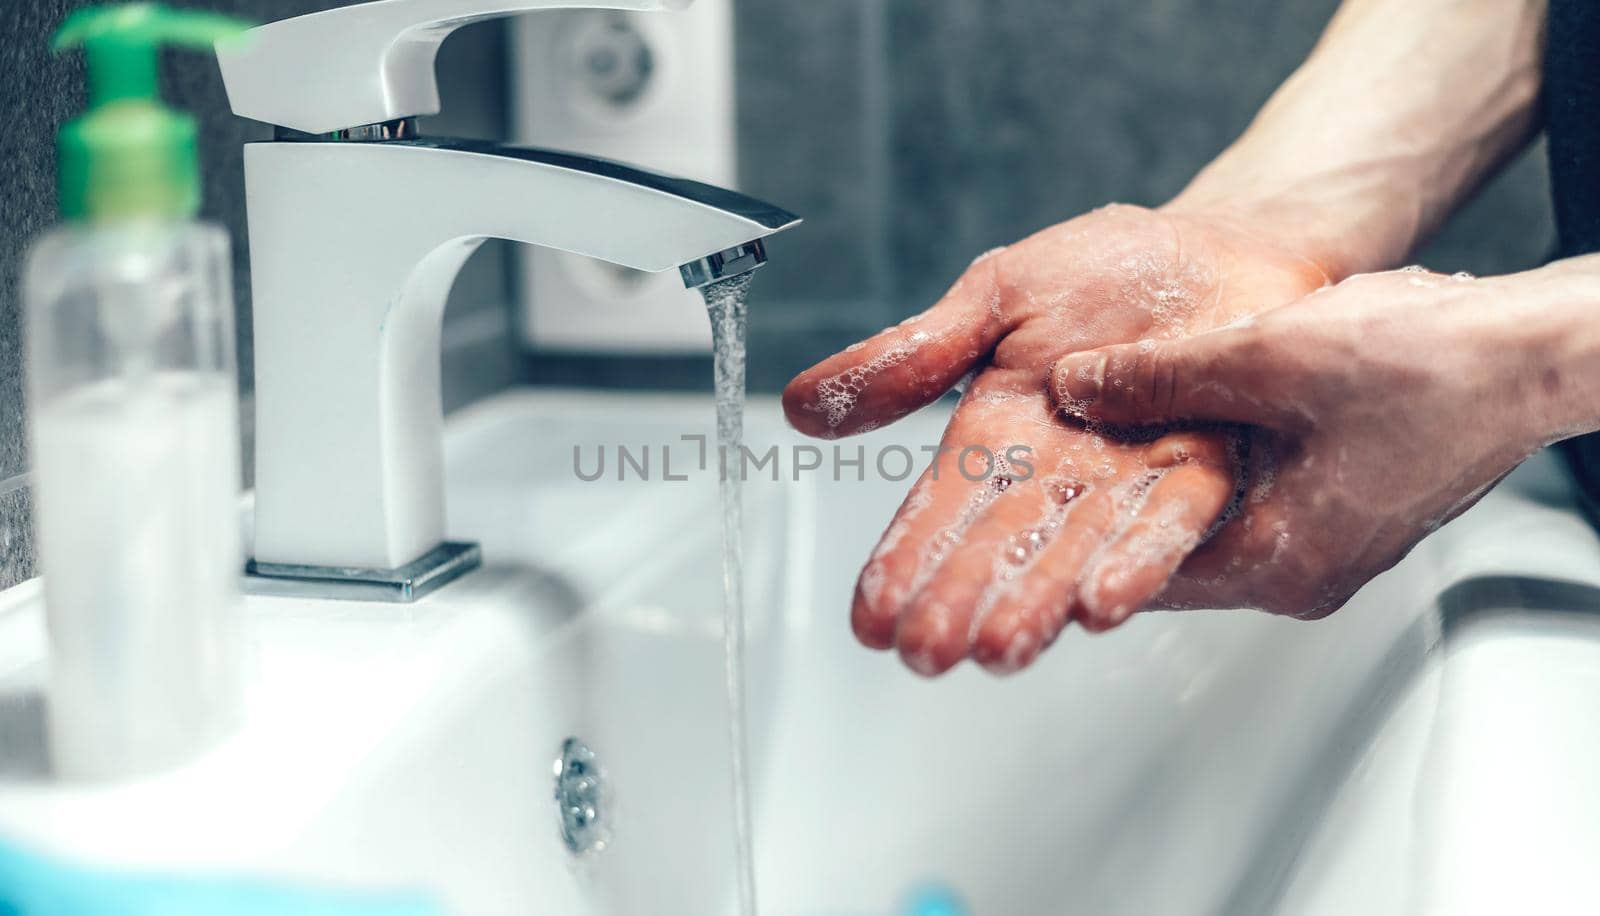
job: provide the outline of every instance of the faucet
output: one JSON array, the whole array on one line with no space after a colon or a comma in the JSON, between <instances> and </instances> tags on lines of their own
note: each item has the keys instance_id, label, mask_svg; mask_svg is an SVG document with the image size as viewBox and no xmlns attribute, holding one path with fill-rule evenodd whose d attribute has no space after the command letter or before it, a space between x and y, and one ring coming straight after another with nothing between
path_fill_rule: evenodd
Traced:
<instances>
[{"instance_id":1,"label":"faucet","mask_svg":"<svg viewBox=\"0 0 1600 916\"><path fill-rule=\"evenodd\" d=\"M766 261L762 239L799 222L784 210L729 190L579 155L417 135L415 117L440 110L433 62L438 46L453 29L476 20L547 8L681 9L693 0L376 0L270 23L216 48L233 112L277 126L274 140L246 144L244 158L253 298L256 429L255 539L249 569L253 590L408 602L479 564L477 545L446 542L439 356L443 305L460 266L485 238L501 238L560 249L650 272L678 269L687 287L696 287L755 269Z\"/></svg>"}]
</instances>

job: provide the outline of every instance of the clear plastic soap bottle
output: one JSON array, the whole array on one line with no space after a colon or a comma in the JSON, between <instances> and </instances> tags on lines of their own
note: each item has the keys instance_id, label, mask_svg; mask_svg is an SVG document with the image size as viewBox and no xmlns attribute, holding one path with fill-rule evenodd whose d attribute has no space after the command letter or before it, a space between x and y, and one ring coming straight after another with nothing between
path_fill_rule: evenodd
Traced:
<instances>
[{"instance_id":1,"label":"clear plastic soap bottle","mask_svg":"<svg viewBox=\"0 0 1600 916\"><path fill-rule=\"evenodd\" d=\"M230 246L223 228L195 220L200 197L195 124L189 116L163 107L158 96L157 54L163 43L201 48L246 26L221 16L132 4L83 10L67 19L55 38L55 49L84 48L89 85L90 110L62 127L58 141L61 224L39 239L28 255L24 280L27 374L36 536L52 651L49 726L54 769L63 777L101 779L133 776L180 762L219 737L234 716L239 690L239 451Z\"/></svg>"}]
</instances>

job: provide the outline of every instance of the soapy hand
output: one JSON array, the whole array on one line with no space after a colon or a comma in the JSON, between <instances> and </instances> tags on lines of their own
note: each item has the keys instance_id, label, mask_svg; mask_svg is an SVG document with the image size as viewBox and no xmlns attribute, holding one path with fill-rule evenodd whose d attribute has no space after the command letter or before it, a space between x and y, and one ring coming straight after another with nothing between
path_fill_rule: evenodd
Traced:
<instances>
[{"instance_id":1,"label":"soapy hand","mask_svg":"<svg viewBox=\"0 0 1600 916\"><path fill-rule=\"evenodd\" d=\"M1054 390L1065 410L1097 422L1138 425L1207 422L1245 425L1240 453L1246 474L1238 513L1186 561L1155 602L1166 607L1252 607L1308 619L1336 611L1362 584L1400 560L1422 538L1464 510L1535 449L1570 432L1551 411L1563 386L1555 342L1520 338L1518 328L1550 328L1549 313L1525 306L1527 289L1547 284L1566 267L1481 281L1409 270L1360 276L1235 326L1149 346L1116 346L1066 357L1056 365ZM1096 567L1079 586L1082 601L1093 608L1111 594L1127 597L1121 581L1141 575L1161 547L1129 537L1107 548Z\"/></svg>"},{"instance_id":2,"label":"soapy hand","mask_svg":"<svg viewBox=\"0 0 1600 916\"><path fill-rule=\"evenodd\" d=\"M1115 206L1063 223L975 261L940 302L924 313L820 363L794 379L783 394L787 417L802 432L829 438L867 431L900 418L936 399L971 372L976 372L945 433L943 451L913 488L862 571L852 605L852 627L864 645L898 649L909 666L923 674L941 673L969 656L995 671L1010 671L1030 663L1074 617L1093 629L1110 627L1154 593L1208 530L1236 491L1224 435L1186 431L1129 440L1100 434L1058 414L1050 391L1051 369L1062 356L1107 344L1181 338L1299 298L1329 281L1320 265L1278 243L1264 228L1185 213ZM1136 543L1145 561L1131 574L1109 580L1093 605L1078 601L1077 582L1100 567L1108 550L1122 557ZM1006 464L1009 449L1025 445L1025 468ZM962 453L971 445L1000 458L988 469L979 451Z\"/></svg>"}]
</instances>

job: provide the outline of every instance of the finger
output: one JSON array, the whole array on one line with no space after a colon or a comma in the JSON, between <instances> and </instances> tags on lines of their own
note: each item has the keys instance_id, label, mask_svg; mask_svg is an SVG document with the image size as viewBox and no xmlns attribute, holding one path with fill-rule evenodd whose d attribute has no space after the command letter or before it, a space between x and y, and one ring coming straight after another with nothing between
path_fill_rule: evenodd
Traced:
<instances>
[{"instance_id":1,"label":"finger","mask_svg":"<svg viewBox=\"0 0 1600 916\"><path fill-rule=\"evenodd\" d=\"M784 411L790 423L803 433L829 438L859 432L892 422L937 399L990 353L1004 331L993 259L983 259L973 265L937 304L926 312L827 359L793 379L783 393Z\"/></svg>"},{"instance_id":2,"label":"finger","mask_svg":"<svg viewBox=\"0 0 1600 916\"><path fill-rule=\"evenodd\" d=\"M1286 379L1264 372L1258 334L1237 327L1169 341L1144 341L1072 354L1057 361L1051 372L1051 392L1059 409L1070 416L1132 426L1154 425L1183 420L1204 420L1283 427L1298 423L1299 414L1281 399Z\"/></svg>"},{"instance_id":3,"label":"finger","mask_svg":"<svg viewBox=\"0 0 1600 916\"><path fill-rule=\"evenodd\" d=\"M930 466L908 493L868 559L857 580L851 607L851 626L858 640L870 649L887 650L894 646L895 630L900 612L920 578L934 538L941 531L955 526L970 495L970 486L961 486L941 472L936 478L934 466Z\"/></svg>"},{"instance_id":4,"label":"finger","mask_svg":"<svg viewBox=\"0 0 1600 916\"><path fill-rule=\"evenodd\" d=\"M1176 570L1196 548L1232 498L1235 488L1231 469L1214 464L1188 463L1167 470L1150 488L1135 516L1100 552L1080 585L1080 619L1089 630L1101 631L1118 625L1160 593Z\"/></svg>"},{"instance_id":5,"label":"finger","mask_svg":"<svg viewBox=\"0 0 1600 916\"><path fill-rule=\"evenodd\" d=\"M1057 638L1072 617L1076 585L1083 569L1115 525L1115 501L1112 488L1066 480L1057 480L1057 498L1063 509L1046 527L1045 541L1012 580L998 588L988 614L980 621L972 648L973 659L995 673L1010 673L1028 665Z\"/></svg>"},{"instance_id":6,"label":"finger","mask_svg":"<svg viewBox=\"0 0 1600 916\"><path fill-rule=\"evenodd\" d=\"M996 673L1011 673L1027 665L1056 639L1072 615L1083 616L1076 594L1081 572L1095 558L1119 523L1118 506L1121 501L1114 490L1106 489L1076 506L1068 506L1069 499L1061 500L1066 511L1046 525L1047 546L1016 580L1002 588L988 617L981 623L973 648L974 659ZM1166 435L1147 446L1142 458L1144 466L1161 471L1181 464L1196 463L1227 469L1233 464L1227 439L1214 433L1189 431ZM1058 484L1069 488L1071 498L1082 497L1088 488L1079 483L1062 481Z\"/></svg>"},{"instance_id":7,"label":"finger","mask_svg":"<svg viewBox=\"0 0 1600 916\"><path fill-rule=\"evenodd\" d=\"M950 546L959 540L996 491L967 479L958 471L959 451L954 448L939 453L908 495L878 543L858 579L851 611L852 628L860 641L871 649L893 648L898 620L909 599L943 559ZM945 440L946 444L957 438L948 430Z\"/></svg>"},{"instance_id":8,"label":"finger","mask_svg":"<svg viewBox=\"0 0 1600 916\"><path fill-rule=\"evenodd\" d=\"M1031 476L1032 470L1009 446L989 447L983 444L1008 439L1011 444L1027 444L1040 429L1060 429L1051 415L1048 400L1039 392L1036 374L989 368L977 376L953 415L934 458L883 535L860 576L852 606L852 625L859 639L869 647L883 649L893 647L897 622L907 603L999 491L989 485L991 457L1016 459L1018 466L1009 469L1011 476Z\"/></svg>"},{"instance_id":9,"label":"finger","mask_svg":"<svg viewBox=\"0 0 1600 916\"><path fill-rule=\"evenodd\" d=\"M1045 516L1033 526L1014 533L1001 548L1002 567L999 579L980 606L980 615L973 629L971 652L973 659L995 674L1013 673L1031 663L1057 636L1065 624L1077 563L1062 563L1060 553L1047 553L1064 530L1063 523L1089 488L1073 479L1053 478L1042 484L1046 495ZM1090 553L1087 538L1079 552L1086 558ZM1054 572L1070 568L1070 574L1058 578Z\"/></svg>"},{"instance_id":10,"label":"finger","mask_svg":"<svg viewBox=\"0 0 1600 916\"><path fill-rule=\"evenodd\" d=\"M927 677L947 671L969 655L974 633L974 622L982 618L999 585L1017 566L1019 550L1024 561L1043 540L1042 527L1059 507L1052 490L1035 480L1002 484L1009 478L996 476L988 485L997 492L983 511L951 545L941 563L926 578L900 617L895 639L905 664Z\"/></svg>"}]
</instances>

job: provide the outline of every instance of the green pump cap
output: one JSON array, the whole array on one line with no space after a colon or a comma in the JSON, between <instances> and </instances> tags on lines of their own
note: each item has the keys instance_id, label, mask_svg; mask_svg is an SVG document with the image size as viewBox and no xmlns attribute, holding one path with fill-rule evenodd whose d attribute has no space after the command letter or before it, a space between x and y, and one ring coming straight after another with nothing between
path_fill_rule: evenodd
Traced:
<instances>
[{"instance_id":1,"label":"green pump cap","mask_svg":"<svg viewBox=\"0 0 1600 916\"><path fill-rule=\"evenodd\" d=\"M210 49L216 41L240 35L252 23L218 14L166 8L150 2L84 8L68 16L54 37L52 46L57 52L81 46L85 52L89 92L89 110L63 125L58 134L60 210L67 219L116 220L133 218L184 219L196 214L201 200L195 122L188 114L165 107L159 98L158 53L163 45Z\"/></svg>"}]
</instances>

